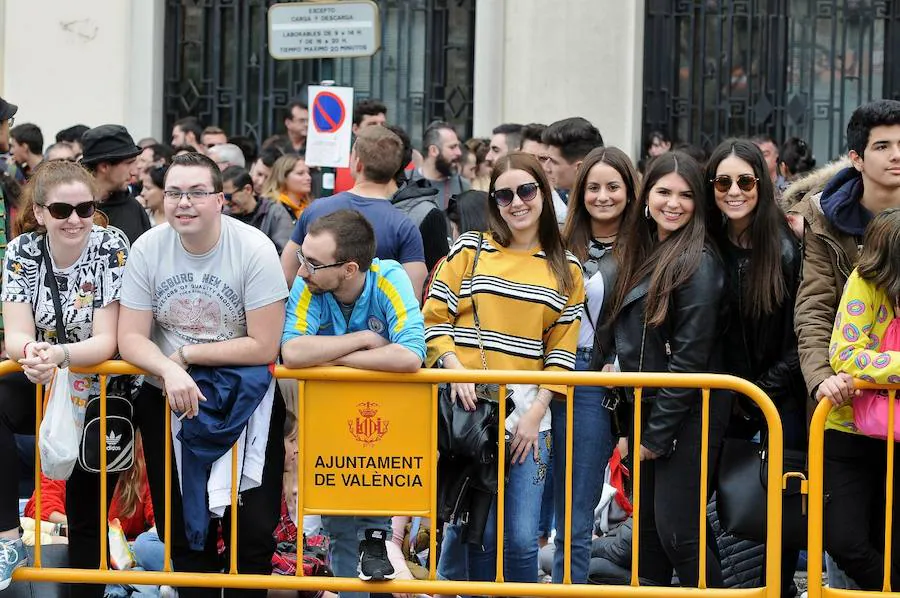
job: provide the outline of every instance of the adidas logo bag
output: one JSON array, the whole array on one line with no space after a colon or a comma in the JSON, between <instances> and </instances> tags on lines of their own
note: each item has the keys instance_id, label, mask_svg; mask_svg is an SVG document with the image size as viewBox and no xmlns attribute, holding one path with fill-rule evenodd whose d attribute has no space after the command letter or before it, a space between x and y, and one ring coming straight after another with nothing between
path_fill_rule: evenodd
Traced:
<instances>
[{"instance_id":1,"label":"adidas logo bag","mask_svg":"<svg viewBox=\"0 0 900 598\"><path fill-rule=\"evenodd\" d=\"M107 419L105 445L108 473L115 473L129 470L133 466L134 456L134 443L133 404L130 398L131 376L109 377L107 387ZM100 473L100 396L89 398L86 408L85 420L78 460L78 466L86 472Z\"/></svg>"},{"instance_id":2,"label":"adidas logo bag","mask_svg":"<svg viewBox=\"0 0 900 598\"><path fill-rule=\"evenodd\" d=\"M132 389L133 376L114 376L107 379L107 414L105 446L108 473L124 472L132 467L134 459L134 439ZM86 472L100 473L101 437L100 396L90 398L87 402L80 448L77 460L78 466ZM68 339L58 286L47 246L46 235L39 241L45 270L45 279L54 306L55 322L58 343L69 343Z\"/></svg>"}]
</instances>

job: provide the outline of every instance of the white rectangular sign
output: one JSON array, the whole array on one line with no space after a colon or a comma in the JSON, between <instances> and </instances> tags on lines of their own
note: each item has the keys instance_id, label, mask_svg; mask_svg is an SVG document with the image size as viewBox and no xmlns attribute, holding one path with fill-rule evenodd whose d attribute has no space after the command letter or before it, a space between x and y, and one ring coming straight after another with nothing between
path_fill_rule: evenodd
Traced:
<instances>
[{"instance_id":1,"label":"white rectangular sign","mask_svg":"<svg viewBox=\"0 0 900 598\"><path fill-rule=\"evenodd\" d=\"M308 86L309 108L309 120L306 150L306 163L311 166L338 167L348 167L351 143L353 112L353 87Z\"/></svg>"},{"instance_id":2,"label":"white rectangular sign","mask_svg":"<svg viewBox=\"0 0 900 598\"><path fill-rule=\"evenodd\" d=\"M372 0L347 0L338 2L305 2L273 4L268 11L268 46L270 55L276 59L305 59L371 56L379 49L381 32L378 6Z\"/></svg>"}]
</instances>

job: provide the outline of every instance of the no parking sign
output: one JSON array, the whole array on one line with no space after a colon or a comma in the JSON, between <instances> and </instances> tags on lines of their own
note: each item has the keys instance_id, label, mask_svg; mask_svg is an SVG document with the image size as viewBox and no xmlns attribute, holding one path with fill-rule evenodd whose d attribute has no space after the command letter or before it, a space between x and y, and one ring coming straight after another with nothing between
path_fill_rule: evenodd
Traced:
<instances>
[{"instance_id":1,"label":"no parking sign","mask_svg":"<svg viewBox=\"0 0 900 598\"><path fill-rule=\"evenodd\" d=\"M353 87L310 86L308 90L310 118L306 151L306 161L309 166L348 167L351 139L353 100Z\"/></svg>"}]
</instances>

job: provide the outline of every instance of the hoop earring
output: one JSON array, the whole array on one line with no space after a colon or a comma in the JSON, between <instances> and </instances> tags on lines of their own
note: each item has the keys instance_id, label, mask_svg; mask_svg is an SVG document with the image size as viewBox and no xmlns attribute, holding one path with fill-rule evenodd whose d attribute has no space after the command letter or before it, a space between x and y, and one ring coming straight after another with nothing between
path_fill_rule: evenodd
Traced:
<instances>
[{"instance_id":1,"label":"hoop earring","mask_svg":"<svg viewBox=\"0 0 900 598\"><path fill-rule=\"evenodd\" d=\"M649 220L652 218L651 217L648 204L645 204L644 215L647 220Z\"/></svg>"}]
</instances>

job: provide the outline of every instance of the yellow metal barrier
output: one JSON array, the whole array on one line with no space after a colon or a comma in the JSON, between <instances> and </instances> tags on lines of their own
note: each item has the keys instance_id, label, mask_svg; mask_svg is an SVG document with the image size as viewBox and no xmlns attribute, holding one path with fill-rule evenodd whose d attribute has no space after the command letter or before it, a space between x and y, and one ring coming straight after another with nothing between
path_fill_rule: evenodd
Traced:
<instances>
[{"instance_id":1,"label":"yellow metal barrier","mask_svg":"<svg viewBox=\"0 0 900 598\"><path fill-rule=\"evenodd\" d=\"M815 410L810 429L809 462L808 561L807 567L809 583L808 598L825 598L841 596L859 596L864 595L858 590L849 590L824 587L822 583L824 546L823 538L824 524L824 438L826 420L833 407L829 401L821 401ZM892 552L891 538L894 473L895 442L886 442L886 453L887 457L884 543L884 568L882 592L864 592L867 597L891 593L890 577ZM859 380L854 380L855 387L859 389L887 389L889 394L888 423L887 438L893 438L896 425L895 400L900 385L879 385Z\"/></svg>"},{"instance_id":2,"label":"yellow metal barrier","mask_svg":"<svg viewBox=\"0 0 900 598\"><path fill-rule=\"evenodd\" d=\"M398 374L341 368L315 368L296 370L277 367L276 378L298 380L297 412L301 455L298 460L298 517L304 514L347 515L415 515L432 518L436 512L437 464L437 384L445 382L479 382L500 384L500 413L505 412L505 384L550 384L568 387L567 420L572 430L574 385L635 387L634 446L640 446L641 396L642 388L696 388L702 390L701 490L697 505L700 522L699 588L640 587L638 580L640 489L641 466L636 460L633 467L634 508L631 586L571 585L570 534L565 536L564 584L503 583L504 484L500 483L497 501L498 533L496 582L465 582L436 580L436 559L431 559L428 580L398 580L372 583L350 578L304 577L300 566L295 577L237 574L237 550L232 550L228 573L170 572L171 458L171 429L167 404L166 409L165 571L110 571L106 556L106 503L101 501L101 558L99 570L42 568L40 560L40 534L36 534L34 567L20 567L13 576L16 581L135 584L251 589L256 588L369 592L535 596L594 596L659 598L681 594L718 598L743 596L777 598L780 593L783 434L780 419L773 402L754 384L732 376L704 374L491 371L426 369L414 374ZM746 589L710 589L706 588L707 506L709 401L711 389L731 390L749 397L760 407L769 429L768 508L765 587ZM350 432L362 444L374 446L388 433L390 421L377 418L377 408L392 414L391 408L425 413L427 421L420 429L404 429L402 438L425 450L420 460L400 463L416 463L424 476L405 494L393 489L392 495L367 493L366 501L375 497L376 508L354 506L353 494L366 494L365 486L352 492L333 490L327 473L307 471L319 467L305 439ZM106 376L144 373L124 361L112 361L89 368L71 368L74 372L101 374L101 443L106 436ZM571 523L572 467L566 469L565 519ZM36 517L40 521L40 455L35 447ZM232 505L237 504L237 451L232 451ZM499 434L498 471L502 480L504 471L504 434ZM231 508L231 546L236 546L238 509ZM37 417L35 432L38 436L43 409L41 388L36 393ZM0 361L0 376L20 370L17 363ZM573 434L566 435L567 462L572 464ZM347 418L346 410L361 409L359 419ZM431 534L430 555L436 555L436 533ZM106 492L105 476L101 475L101 497ZM381 458L415 459L413 454ZM101 465L105 471L105 450L101 447ZM420 498L427 490L427 500L423 508ZM392 503L392 496L400 496L400 504ZM397 450L397 445L386 444L389 450Z\"/></svg>"}]
</instances>

